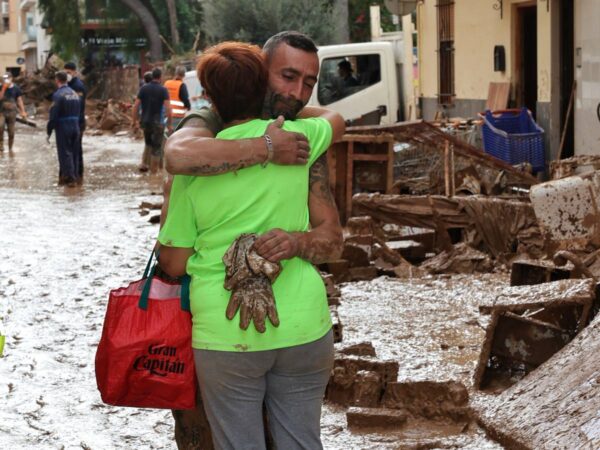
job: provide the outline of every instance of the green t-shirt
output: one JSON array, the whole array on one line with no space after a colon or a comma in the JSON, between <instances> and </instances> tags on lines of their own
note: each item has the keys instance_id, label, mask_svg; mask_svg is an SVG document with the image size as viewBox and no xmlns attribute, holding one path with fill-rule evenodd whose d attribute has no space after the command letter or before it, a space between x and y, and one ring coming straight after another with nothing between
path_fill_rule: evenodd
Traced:
<instances>
[{"instance_id":1,"label":"green t-shirt","mask_svg":"<svg viewBox=\"0 0 600 450\"><path fill-rule=\"evenodd\" d=\"M191 307L193 318L192 344L193 348L224 351L262 351L299 345L317 340L329 331L331 323L324 284L316 268L310 263L298 257L282 261L282 271L273 286L280 322L279 327L273 327L268 320L266 333L258 333L252 324L245 332L239 328L239 312L231 321L226 318L225 312L231 293L224 288L225 268L221 258L233 241L242 233L264 233L274 228L279 228L289 232L310 230L308 202L310 166L329 148L332 137L331 125L325 119L313 118L284 122L284 129L304 134L308 139L311 150L308 164L289 166L269 164L265 167L258 165L219 175L200 177L184 177L186 188L171 192L170 205L166 222L159 234L160 244L176 247L194 247L195 253L187 262L187 273L191 275ZM224 130L216 136L221 139L234 139L261 137L271 121L257 119Z\"/></svg>"}]
</instances>

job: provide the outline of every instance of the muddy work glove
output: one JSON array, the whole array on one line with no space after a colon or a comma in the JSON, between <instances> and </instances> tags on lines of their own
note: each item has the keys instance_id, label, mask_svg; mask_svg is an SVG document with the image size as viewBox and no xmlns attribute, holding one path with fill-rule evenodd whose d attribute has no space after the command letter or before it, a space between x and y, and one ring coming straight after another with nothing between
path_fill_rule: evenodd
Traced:
<instances>
[{"instance_id":1,"label":"muddy work glove","mask_svg":"<svg viewBox=\"0 0 600 450\"><path fill-rule=\"evenodd\" d=\"M262 333L266 331L265 322L267 316L274 326L280 325L271 284L275 281L281 270L281 264L273 263L258 255L252 247L257 237L257 234L241 234L232 244L223 257L226 273L224 287L232 292L226 311L226 316L229 320L233 319L239 308L240 312L240 328L246 330L252 320L257 331Z\"/></svg>"}]
</instances>

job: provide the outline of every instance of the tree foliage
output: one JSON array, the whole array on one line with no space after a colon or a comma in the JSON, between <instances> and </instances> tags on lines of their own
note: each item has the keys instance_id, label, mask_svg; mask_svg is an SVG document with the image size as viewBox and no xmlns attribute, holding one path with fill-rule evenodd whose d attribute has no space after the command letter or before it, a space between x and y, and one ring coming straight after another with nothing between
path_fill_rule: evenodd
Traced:
<instances>
[{"instance_id":1,"label":"tree foliage","mask_svg":"<svg viewBox=\"0 0 600 450\"><path fill-rule=\"evenodd\" d=\"M64 59L70 59L75 56L83 58L85 50L81 44L82 33L81 25L90 11L94 10L103 25L108 25L96 30L97 36L109 35L118 32L127 42L125 50L136 51L134 40L144 35L144 28L135 14L119 0L87 0L83 2L76 0L39 0L40 9L44 15L44 22L51 32L52 50ZM192 47L201 28L202 16L202 6L199 0L176 0L177 20L179 35L179 46L174 46L176 51L189 51ZM171 41L171 35L168 10L165 0L142 0L143 4L149 9L156 21L161 34L167 41ZM116 20L120 21L122 27L118 31L113 27L107 26Z\"/></svg>"},{"instance_id":2,"label":"tree foliage","mask_svg":"<svg viewBox=\"0 0 600 450\"><path fill-rule=\"evenodd\" d=\"M394 31L396 28L392 21L392 15L384 4L384 0L349 0L348 4L349 8L349 16L350 38L351 42L366 42L371 40L370 23L370 5L380 5L381 9L381 26L384 32Z\"/></svg>"},{"instance_id":3,"label":"tree foliage","mask_svg":"<svg viewBox=\"0 0 600 450\"><path fill-rule=\"evenodd\" d=\"M272 35L284 30L295 30L308 34L320 45L332 44L335 34L335 22L332 12L332 2L324 0L205 0L203 4L204 12L204 27L208 40L212 43L227 40L239 40L262 45Z\"/></svg>"},{"instance_id":4,"label":"tree foliage","mask_svg":"<svg viewBox=\"0 0 600 450\"><path fill-rule=\"evenodd\" d=\"M78 4L78 0L39 0L39 5L40 9L44 15L44 24L51 33L51 51L58 54L64 59L68 59L80 53L81 46L80 39L81 38L80 31L81 18Z\"/></svg>"}]
</instances>

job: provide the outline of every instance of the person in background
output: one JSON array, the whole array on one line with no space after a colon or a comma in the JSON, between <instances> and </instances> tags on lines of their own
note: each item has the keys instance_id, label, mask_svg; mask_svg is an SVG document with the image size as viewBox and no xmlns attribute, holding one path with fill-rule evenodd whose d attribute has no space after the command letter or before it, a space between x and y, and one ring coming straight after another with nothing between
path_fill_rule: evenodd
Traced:
<instances>
[{"instance_id":1,"label":"person in background","mask_svg":"<svg viewBox=\"0 0 600 450\"><path fill-rule=\"evenodd\" d=\"M175 71L175 78L165 82L164 85L169 94L173 126L175 130L177 127L185 115L191 108L188 90L183 80L185 76L186 70L184 66L178 66Z\"/></svg>"},{"instance_id":2,"label":"person in background","mask_svg":"<svg viewBox=\"0 0 600 450\"><path fill-rule=\"evenodd\" d=\"M4 129L7 128L8 134L8 144L9 152L12 152L14 142L16 119L18 109L23 119L27 118L22 97L22 93L19 87L14 84L12 74L8 73L3 75L2 84L0 91L0 152L4 152Z\"/></svg>"},{"instance_id":3,"label":"person in background","mask_svg":"<svg viewBox=\"0 0 600 450\"><path fill-rule=\"evenodd\" d=\"M75 62L68 62L64 64L64 70L67 74L68 82L68 86L79 95L81 103L79 123L80 134L79 141L79 146L76 157L76 163L79 184L83 182L84 167L83 158L82 139L86 126L85 111L85 107L87 92L85 85L78 76Z\"/></svg>"},{"instance_id":4,"label":"person in background","mask_svg":"<svg viewBox=\"0 0 600 450\"><path fill-rule=\"evenodd\" d=\"M152 70L152 78L151 82L141 87L139 91L132 110L133 115L132 119L133 129L136 130L141 126L144 132L145 145L150 153L150 171L154 173L162 168L164 133L165 128L163 118L163 110L167 120L167 128L169 135L173 130L169 94L167 90L161 83L162 72L158 67ZM145 171L149 169L143 167L144 163L143 160L139 171ZM141 110L141 120L140 117L140 108Z\"/></svg>"},{"instance_id":5,"label":"person in background","mask_svg":"<svg viewBox=\"0 0 600 450\"><path fill-rule=\"evenodd\" d=\"M343 88L358 86L359 84L356 78L352 74L353 70L351 64L348 60L343 60L338 63L338 74L341 80Z\"/></svg>"},{"instance_id":6,"label":"person in background","mask_svg":"<svg viewBox=\"0 0 600 450\"><path fill-rule=\"evenodd\" d=\"M53 95L52 99L53 103L50 112L50 117L47 126L47 138L48 142L53 131L55 132L59 163L60 167L59 172L59 185L66 185L69 187L75 187L78 183L78 176L77 155L80 138L80 131L79 127L81 102L80 97L77 93L68 86L68 80L66 72L60 71L55 74L55 80L58 88Z\"/></svg>"},{"instance_id":7,"label":"person in background","mask_svg":"<svg viewBox=\"0 0 600 450\"><path fill-rule=\"evenodd\" d=\"M147 172L149 168L151 163L150 156L150 150L149 146L145 145L142 157L142 162L139 167L140 172ZM152 79L152 72L147 70L144 74L142 79L140 83L140 88L146 84L151 83ZM141 115L141 106L137 113Z\"/></svg>"}]
</instances>

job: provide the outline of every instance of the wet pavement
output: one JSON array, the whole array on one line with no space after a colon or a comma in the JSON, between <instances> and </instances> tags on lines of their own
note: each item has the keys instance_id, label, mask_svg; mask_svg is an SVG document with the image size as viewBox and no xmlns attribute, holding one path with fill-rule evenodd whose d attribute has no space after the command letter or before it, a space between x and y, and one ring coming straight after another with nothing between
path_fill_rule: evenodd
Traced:
<instances>
[{"instance_id":1,"label":"wet pavement","mask_svg":"<svg viewBox=\"0 0 600 450\"><path fill-rule=\"evenodd\" d=\"M58 169L55 146L46 144L44 131L19 126L14 155L0 154L0 249L0 333L7 336L4 357L0 359L0 447L16 449L46 448L53 449L174 449L173 422L169 411L117 408L103 405L95 385L94 356L100 335L109 290L140 277L159 228L138 213L141 200L160 201L161 177L137 173L143 143L116 136L84 136L85 183L81 188L57 187ZM477 310L478 301L496 287L507 283L505 274L480 277L441 277L404 281L382 278L369 282L345 284L339 314L344 327L344 346L366 340L372 341L379 358L400 361L400 380L460 380L469 387L486 323ZM499 449L477 426L458 436L404 436L396 434L352 434L347 430L345 411L326 405L322 421L323 441L326 449L439 448Z\"/></svg>"}]
</instances>

